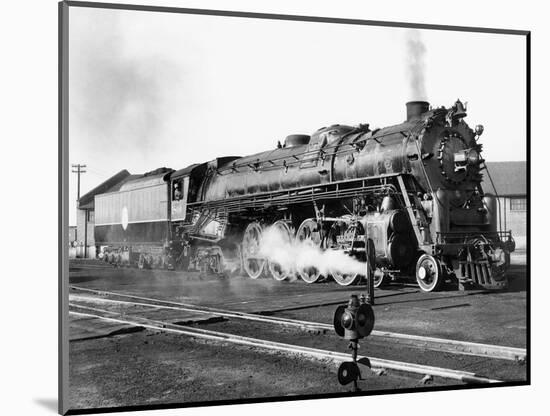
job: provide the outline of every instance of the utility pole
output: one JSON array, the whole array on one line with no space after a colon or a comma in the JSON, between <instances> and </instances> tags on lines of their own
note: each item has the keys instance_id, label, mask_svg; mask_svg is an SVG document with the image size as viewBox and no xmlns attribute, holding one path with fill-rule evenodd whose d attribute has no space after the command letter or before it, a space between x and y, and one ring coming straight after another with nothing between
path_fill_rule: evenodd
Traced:
<instances>
[{"instance_id":1,"label":"utility pole","mask_svg":"<svg viewBox=\"0 0 550 416\"><path fill-rule=\"evenodd\" d=\"M85 171L86 165L76 164L72 164L72 173L77 173L77 210L78 206L80 197L80 175L87 172ZM85 210L85 214L84 237L84 258L86 258L87 252L87 213ZM79 236L75 235L75 239Z\"/></svg>"},{"instance_id":2,"label":"utility pole","mask_svg":"<svg viewBox=\"0 0 550 416\"><path fill-rule=\"evenodd\" d=\"M72 164L72 169L73 167L72 173L77 173L77 202L79 201L80 197L80 177L81 173L86 173L85 169L87 165L76 164Z\"/></svg>"}]
</instances>

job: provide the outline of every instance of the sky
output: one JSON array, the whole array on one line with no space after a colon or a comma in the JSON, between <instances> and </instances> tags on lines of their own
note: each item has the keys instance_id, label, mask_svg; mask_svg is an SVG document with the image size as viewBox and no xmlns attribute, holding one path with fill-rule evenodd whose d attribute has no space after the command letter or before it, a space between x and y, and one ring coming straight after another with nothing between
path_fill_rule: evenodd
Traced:
<instances>
[{"instance_id":1,"label":"sky","mask_svg":"<svg viewBox=\"0 0 550 416\"><path fill-rule=\"evenodd\" d=\"M434 106L450 106L459 98L469 104L467 121L470 125L483 124L484 157L489 161L526 160L526 106L525 39L521 36L347 25L327 23L297 22L70 7L69 12L69 162L88 165L81 179L81 196L122 169L135 173L142 173L163 166L179 169L194 163L230 155L247 155L275 148L277 141L293 133L309 134L321 127L336 123L349 124L370 123L371 128L396 124L405 120L405 101L425 98ZM70 225L76 224L76 174L70 174Z\"/></svg>"}]
</instances>

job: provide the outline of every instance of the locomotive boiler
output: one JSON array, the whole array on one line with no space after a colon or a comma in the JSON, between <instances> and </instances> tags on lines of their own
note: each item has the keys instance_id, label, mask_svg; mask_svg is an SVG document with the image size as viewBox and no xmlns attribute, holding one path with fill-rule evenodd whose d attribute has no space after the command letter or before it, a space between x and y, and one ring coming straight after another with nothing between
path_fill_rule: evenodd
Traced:
<instances>
[{"instance_id":1,"label":"locomotive boiler","mask_svg":"<svg viewBox=\"0 0 550 416\"><path fill-rule=\"evenodd\" d=\"M218 272L241 270L254 279L266 274L283 281L295 274L309 284L332 277L339 285L352 285L364 279L361 273L347 274L336 269L326 276L314 266L289 270L262 256L259 248L264 230L269 226L276 227L287 242L299 241L316 246L323 250L340 250L360 261L365 261L365 237L373 240L376 252L375 286L385 285L390 279L413 277L423 291L437 290L445 281L454 280L461 287L505 288L507 284L506 271L514 244L510 231L501 231L497 224L498 196L484 193L481 183L486 170L480 140L483 128L480 124L472 130L464 120L467 110L459 100L449 108L432 108L426 101L407 102L406 120L400 124L373 130L367 123L356 126L336 125L321 128L311 135L291 134L274 149L244 157L224 157L175 171L168 169L130 183L118 192L109 209L112 213L107 230L96 227L96 239L107 246L107 259L149 267L165 267ZM148 221L127 219L145 210L130 193L156 186L163 191L150 199L149 214L157 225L143 225ZM138 223L152 231L151 238L137 237L129 232ZM95 204L101 210L107 210L107 204ZM96 198L110 198L107 194Z\"/></svg>"}]
</instances>

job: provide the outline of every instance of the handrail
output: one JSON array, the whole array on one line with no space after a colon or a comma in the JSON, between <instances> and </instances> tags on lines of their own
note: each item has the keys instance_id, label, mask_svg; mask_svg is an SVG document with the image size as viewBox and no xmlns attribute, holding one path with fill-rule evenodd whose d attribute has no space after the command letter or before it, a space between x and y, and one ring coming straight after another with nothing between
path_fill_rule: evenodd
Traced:
<instances>
[{"instance_id":1,"label":"handrail","mask_svg":"<svg viewBox=\"0 0 550 416\"><path fill-rule=\"evenodd\" d=\"M271 197L268 199L264 199L264 201L273 200L278 193L280 197L282 196L305 191L310 192L312 196L314 194L313 189L331 186L336 186L346 184L360 183L359 188L344 189L342 192L354 189L366 188L383 186L390 188L394 186L390 185L373 185L369 187L361 186L365 182L386 178L399 176L402 173L392 173L394 174L381 175L373 177L350 179L323 184L321 183L287 189L283 189L276 191L267 191L242 195L213 201L200 201L188 203L187 205L190 209L196 206L207 206L216 205L216 203L221 203L225 205L249 198Z\"/></svg>"},{"instance_id":2,"label":"handrail","mask_svg":"<svg viewBox=\"0 0 550 416\"><path fill-rule=\"evenodd\" d=\"M487 165L485 161L483 161L485 170L486 170L495 194L497 200L498 208L499 216L498 214L499 224L499 231L502 231L501 216L501 205L500 198L498 194L498 192L495 186L491 176Z\"/></svg>"}]
</instances>

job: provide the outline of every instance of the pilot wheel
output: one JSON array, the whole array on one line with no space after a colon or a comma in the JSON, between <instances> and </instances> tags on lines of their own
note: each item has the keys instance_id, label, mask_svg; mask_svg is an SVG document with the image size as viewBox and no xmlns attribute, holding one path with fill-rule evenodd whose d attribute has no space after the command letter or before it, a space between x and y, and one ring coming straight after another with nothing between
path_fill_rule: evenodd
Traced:
<instances>
[{"instance_id":1,"label":"pilot wheel","mask_svg":"<svg viewBox=\"0 0 550 416\"><path fill-rule=\"evenodd\" d=\"M425 292L430 292L438 290L441 286L444 280L441 265L439 260L433 256L428 254L423 254L418 260L416 266L416 279L421 290Z\"/></svg>"}]
</instances>

